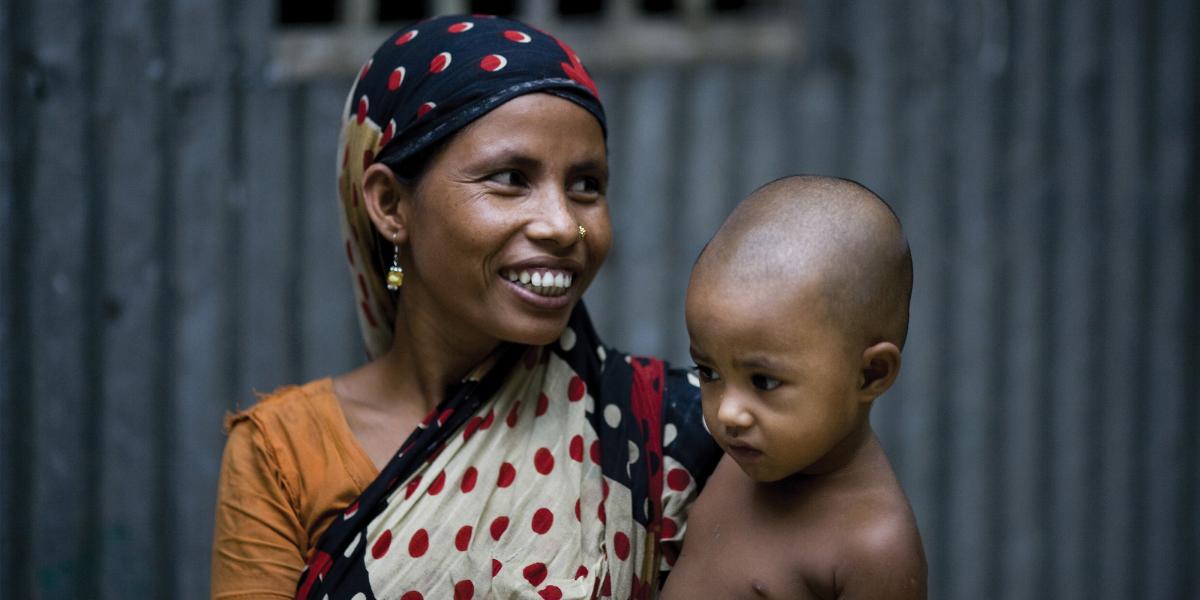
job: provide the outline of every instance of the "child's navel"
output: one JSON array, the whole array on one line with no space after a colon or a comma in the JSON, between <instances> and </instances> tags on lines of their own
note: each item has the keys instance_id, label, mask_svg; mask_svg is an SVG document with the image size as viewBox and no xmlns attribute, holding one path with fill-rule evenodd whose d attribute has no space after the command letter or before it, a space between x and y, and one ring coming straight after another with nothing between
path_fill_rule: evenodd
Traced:
<instances>
[{"instance_id":1,"label":"child's navel","mask_svg":"<svg viewBox=\"0 0 1200 600\"><path fill-rule=\"evenodd\" d=\"M767 587L765 583L755 578L752 582L752 587L755 593L759 596L764 597L768 597Z\"/></svg>"}]
</instances>

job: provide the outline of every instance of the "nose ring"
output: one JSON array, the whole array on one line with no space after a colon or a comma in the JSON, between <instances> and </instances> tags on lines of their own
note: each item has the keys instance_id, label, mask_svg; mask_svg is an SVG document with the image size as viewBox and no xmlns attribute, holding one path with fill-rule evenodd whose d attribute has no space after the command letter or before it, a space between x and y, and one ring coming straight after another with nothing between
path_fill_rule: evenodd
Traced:
<instances>
[{"instance_id":1,"label":"nose ring","mask_svg":"<svg viewBox=\"0 0 1200 600\"><path fill-rule=\"evenodd\" d=\"M581 241L585 238L587 231L585 227L581 225L578 225L578 236Z\"/></svg>"}]
</instances>

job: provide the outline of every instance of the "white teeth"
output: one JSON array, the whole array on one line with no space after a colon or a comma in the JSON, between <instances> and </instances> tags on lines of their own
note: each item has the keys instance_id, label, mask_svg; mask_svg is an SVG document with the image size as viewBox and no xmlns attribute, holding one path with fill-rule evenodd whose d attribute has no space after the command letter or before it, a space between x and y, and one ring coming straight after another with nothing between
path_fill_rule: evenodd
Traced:
<instances>
[{"instance_id":1,"label":"white teeth","mask_svg":"<svg viewBox=\"0 0 1200 600\"><path fill-rule=\"evenodd\" d=\"M548 271L508 270L503 274L506 278L515 283L519 282L525 288L537 294L545 296L558 296L564 294L571 285L574 277L570 272L562 271Z\"/></svg>"}]
</instances>

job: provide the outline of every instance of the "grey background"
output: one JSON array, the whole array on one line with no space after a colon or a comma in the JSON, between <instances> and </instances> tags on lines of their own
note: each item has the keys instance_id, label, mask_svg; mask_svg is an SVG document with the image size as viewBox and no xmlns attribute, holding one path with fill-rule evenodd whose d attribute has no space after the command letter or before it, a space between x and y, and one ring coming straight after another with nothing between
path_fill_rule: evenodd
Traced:
<instances>
[{"instance_id":1,"label":"grey background","mask_svg":"<svg viewBox=\"0 0 1200 600\"><path fill-rule=\"evenodd\" d=\"M863 181L895 204L911 239L917 268L912 327L900 382L878 404L873 417L921 522L935 598L1194 598L1200 595L1200 413L1193 398L1200 365L1198 210L1200 10L1192 0L916 0L908 2L815 0L802 4L803 50L784 61L633 65L594 72L611 117L612 209L617 245L587 299L601 333L620 348L687 361L681 302L691 259L737 199L764 181L793 172L835 173ZM223 415L260 392L345 370L362 360L336 226L334 170L338 117L352 73L326 79L281 82L268 74L271 4L230 0L4 0L0 10L0 555L6 598L205 598Z\"/></svg>"}]
</instances>

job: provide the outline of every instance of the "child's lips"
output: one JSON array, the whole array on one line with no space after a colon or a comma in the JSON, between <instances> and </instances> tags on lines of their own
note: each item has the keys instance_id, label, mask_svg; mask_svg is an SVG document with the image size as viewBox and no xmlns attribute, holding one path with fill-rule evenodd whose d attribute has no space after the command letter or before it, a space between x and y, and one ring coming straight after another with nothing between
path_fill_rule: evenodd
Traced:
<instances>
[{"instance_id":1,"label":"child's lips","mask_svg":"<svg viewBox=\"0 0 1200 600\"><path fill-rule=\"evenodd\" d=\"M735 442L728 442L727 453L739 463L746 462L754 462L763 456L763 452L745 443Z\"/></svg>"}]
</instances>

